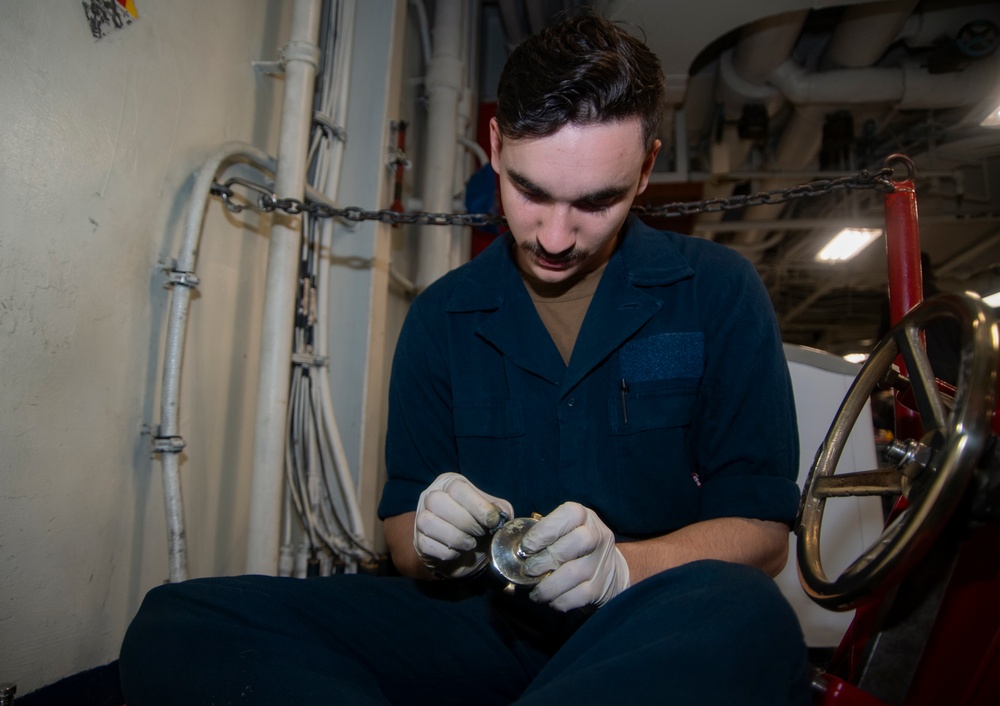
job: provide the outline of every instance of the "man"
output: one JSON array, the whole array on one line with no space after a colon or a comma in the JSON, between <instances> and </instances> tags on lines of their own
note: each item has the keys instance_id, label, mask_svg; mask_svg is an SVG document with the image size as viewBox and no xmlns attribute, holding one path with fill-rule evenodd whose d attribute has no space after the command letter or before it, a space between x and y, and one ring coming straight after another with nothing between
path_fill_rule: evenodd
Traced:
<instances>
[{"instance_id":1,"label":"man","mask_svg":"<svg viewBox=\"0 0 1000 706\"><path fill-rule=\"evenodd\" d=\"M634 198L646 188L658 150L663 76L656 59L644 45L605 19L585 17L568 20L526 41L513 52L500 80L497 117L491 124L492 155L510 231L473 261L435 282L414 302L400 336L392 371L387 456L389 479L379 506L392 559L403 577L341 576L310 581L249 577L197 581L152 590L126 638L120 665L129 704L236 702L239 698L271 703L541 703L808 704L805 647L796 619L770 579L786 562L788 528L796 510L798 451L791 388L772 311L763 288L748 262L721 246L647 228L628 214ZM532 588L507 594L488 568L487 543L504 518L542 514L521 544L527 573L542 579Z\"/></svg>"}]
</instances>

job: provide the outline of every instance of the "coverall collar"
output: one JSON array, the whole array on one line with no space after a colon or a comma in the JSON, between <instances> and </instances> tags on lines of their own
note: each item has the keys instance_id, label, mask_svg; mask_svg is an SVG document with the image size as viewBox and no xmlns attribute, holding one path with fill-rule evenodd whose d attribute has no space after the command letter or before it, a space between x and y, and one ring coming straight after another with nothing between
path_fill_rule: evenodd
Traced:
<instances>
[{"instance_id":1,"label":"coverall collar","mask_svg":"<svg viewBox=\"0 0 1000 706\"><path fill-rule=\"evenodd\" d=\"M561 387L565 395L596 366L646 323L662 306L661 300L642 290L648 287L666 286L693 275L693 270L680 252L671 244L652 250L658 254L651 257L649 248L639 247L643 238L662 238L659 233L630 215L623 227L620 244L611 257L583 323L568 366L564 365L555 346L540 320L514 262L512 236L504 235L462 269L461 285L455 288L446 305L446 310L455 313L480 311L492 313L481 321L476 333L502 351L513 363Z\"/></svg>"}]
</instances>

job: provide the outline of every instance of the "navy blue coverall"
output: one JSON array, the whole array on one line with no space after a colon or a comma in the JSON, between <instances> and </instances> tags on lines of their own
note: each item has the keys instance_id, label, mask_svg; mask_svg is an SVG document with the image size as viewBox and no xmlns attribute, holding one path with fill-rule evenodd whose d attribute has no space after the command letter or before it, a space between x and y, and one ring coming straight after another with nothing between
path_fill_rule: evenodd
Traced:
<instances>
[{"instance_id":1,"label":"navy blue coverall","mask_svg":"<svg viewBox=\"0 0 1000 706\"><path fill-rule=\"evenodd\" d=\"M622 542L654 536L703 520L732 516L791 522L797 506L798 443L790 381L771 305L761 282L747 260L715 243L651 229L632 217L602 276L567 367L538 316L513 261L509 236L500 238L476 259L435 282L413 303L400 337L393 365L387 445L388 480L378 512L382 518L415 510L419 494L442 472L459 471L484 492L510 500L517 515L545 514L569 499L594 509ZM165 703L276 703L595 704L630 703L776 705L809 703L805 645L796 618L771 579L755 568L703 560L663 572L629 588L597 611L578 610L565 614L501 592L489 575L474 580L430 582L352 575L310 580L246 577L196 580L151 590L125 638L121 659L124 692L132 706Z\"/></svg>"}]
</instances>

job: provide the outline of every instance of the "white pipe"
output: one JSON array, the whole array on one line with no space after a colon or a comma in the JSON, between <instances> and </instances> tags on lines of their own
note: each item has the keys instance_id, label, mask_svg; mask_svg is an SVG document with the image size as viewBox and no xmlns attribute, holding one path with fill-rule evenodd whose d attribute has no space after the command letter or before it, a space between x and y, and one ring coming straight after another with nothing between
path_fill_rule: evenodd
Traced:
<instances>
[{"instance_id":1,"label":"white pipe","mask_svg":"<svg viewBox=\"0 0 1000 706\"><path fill-rule=\"evenodd\" d=\"M988 62L975 62L963 71L943 74L931 74L927 69L914 66L899 68L872 68L844 69L821 72L808 72L793 61L783 63L771 76L770 80L788 99L797 104L854 104L891 103L900 109L924 109L952 107L975 104L991 87L992 70Z\"/></svg>"},{"instance_id":2,"label":"white pipe","mask_svg":"<svg viewBox=\"0 0 1000 706\"><path fill-rule=\"evenodd\" d=\"M410 0L410 4L415 7L418 24L418 29L421 42L422 55L424 60L424 67L429 66L431 59L431 44L429 28L425 4L422 0Z\"/></svg>"},{"instance_id":3,"label":"white pipe","mask_svg":"<svg viewBox=\"0 0 1000 706\"><path fill-rule=\"evenodd\" d=\"M285 441L284 430L287 411L294 305L301 232L301 217L277 218L271 229L266 280L258 381L247 555L248 573L275 574L277 565L280 541L281 498ZM318 40L321 10L321 0L296 0L293 8L291 38L282 51L285 67L284 90L275 192L282 197L302 198L305 191L306 159L312 114L313 89L319 55Z\"/></svg>"},{"instance_id":4,"label":"white pipe","mask_svg":"<svg viewBox=\"0 0 1000 706\"><path fill-rule=\"evenodd\" d=\"M871 66L882 57L887 47L896 39L919 0L890 0L879 2L871 2L852 5L846 9L833 32L824 53L823 61L827 66L857 68Z\"/></svg>"},{"instance_id":5,"label":"white pipe","mask_svg":"<svg viewBox=\"0 0 1000 706\"><path fill-rule=\"evenodd\" d=\"M741 31L735 50L735 70L740 80L750 84L763 84L769 74L789 57L798 39L808 14L806 10L785 13L762 19L749 25Z\"/></svg>"},{"instance_id":6,"label":"white pipe","mask_svg":"<svg viewBox=\"0 0 1000 706\"><path fill-rule=\"evenodd\" d=\"M727 120L736 121L745 103L764 103L769 115L775 115L783 104L783 98L773 87L766 84L764 79L789 56L800 34L808 12L803 10L784 13L757 21L743 29L735 50L724 53L720 59L715 92L717 100L723 103ZM752 141L740 138L734 124L724 126L721 142L712 145L712 173L740 168L750 153ZM725 198L731 195L735 185L727 182L717 182L705 186L705 198ZM722 220L722 212L701 215L697 222Z\"/></svg>"},{"instance_id":7,"label":"white pipe","mask_svg":"<svg viewBox=\"0 0 1000 706\"><path fill-rule=\"evenodd\" d=\"M737 120L743 107L746 103L759 103L765 105L770 116L776 114L784 101L782 95L773 85L760 81L747 80L741 76L740 66L733 50L727 50L720 57L717 78L717 100L725 106L727 120ZM769 68L769 76L778 66Z\"/></svg>"},{"instance_id":8,"label":"white pipe","mask_svg":"<svg viewBox=\"0 0 1000 706\"><path fill-rule=\"evenodd\" d=\"M1000 24L1000 7L997 3L957 4L953 7L943 7L912 14L907 19L898 36L908 48L929 48L934 46L940 41L942 36L956 34L963 26L972 21L986 19Z\"/></svg>"},{"instance_id":9,"label":"white pipe","mask_svg":"<svg viewBox=\"0 0 1000 706\"><path fill-rule=\"evenodd\" d=\"M193 284L197 254L210 188L223 165L235 161L245 161L270 174L274 167L273 160L265 153L253 146L231 142L225 144L209 157L198 171L193 188L180 249L174 264L174 273L185 277L185 281ZM179 439L179 398L180 376L188 311L192 286L176 282L172 289L166 337L161 395L161 420L158 426L158 436L167 439ZM180 484L179 446L173 450L161 450L165 508L168 533L168 552L169 578L171 582L184 581L188 575L183 500Z\"/></svg>"},{"instance_id":10,"label":"white pipe","mask_svg":"<svg viewBox=\"0 0 1000 706\"><path fill-rule=\"evenodd\" d=\"M839 104L898 103L904 96L905 86L903 70L899 68L872 68L844 69L819 72L809 72L790 59L772 73L769 80L792 102L798 104ZM948 80L954 80L952 75L943 75Z\"/></svg>"},{"instance_id":11,"label":"white pipe","mask_svg":"<svg viewBox=\"0 0 1000 706\"><path fill-rule=\"evenodd\" d=\"M478 147L469 137L473 123L473 117L476 113L475 91L471 86L472 82L467 75L467 69L472 65L470 55L476 32L473 30L474 14L470 11L464 19L462 50L461 56L464 87L459 96L456 140L458 144L484 156L486 151L468 147L467 141ZM453 189L451 211L465 210L464 197L466 184L471 173L469 159L465 149L455 149L452 181ZM471 236L469 228L461 226L451 226L451 248L448 269L456 268L469 260L471 255Z\"/></svg>"},{"instance_id":12,"label":"white pipe","mask_svg":"<svg viewBox=\"0 0 1000 706\"><path fill-rule=\"evenodd\" d=\"M226 165L236 162L246 162L270 179L276 171L276 162L271 156L251 145L239 142L224 143L198 169L192 190L179 252L173 266L174 272L191 278L195 273L204 217L207 207L211 186ZM172 289L166 335L161 394L161 420L157 427L159 436L166 439L179 438L179 388L187 320L191 296L191 287L176 283ZM168 532L168 558L170 582L184 581L188 575L183 501L179 471L179 453L167 451L161 453L165 508ZM333 203L311 189L306 189L307 195L311 201L333 206Z\"/></svg>"},{"instance_id":13,"label":"white pipe","mask_svg":"<svg viewBox=\"0 0 1000 706\"><path fill-rule=\"evenodd\" d=\"M811 75L796 83L796 67L789 59L767 78L796 107L775 151L774 167L778 169L804 169L813 163L822 145L822 129L825 109L819 104L829 102L854 102L847 97L865 93L871 98L881 96L882 103L892 99L877 91L891 91L896 77L882 73L883 69L856 69L845 73L867 72L865 80L857 73L852 79L859 81L867 80L878 86L869 92L857 84L838 83L839 77L831 79L831 89L844 87L845 96L825 96L823 100L808 100L805 95L811 90L807 83L814 79L821 81L820 75ZM823 59L826 64L834 66L866 66L880 57L897 34L911 11L915 0L892 0L848 9L844 15L844 23L834 30L835 38L825 51ZM776 218L784 209L784 205L764 205L747 211L743 219L750 221L762 221ZM738 234L736 241L742 244L758 242L764 238L765 232L754 230ZM793 182L779 179L761 182L757 190L767 191L793 186ZM747 254L753 261L756 255L752 252ZM866 99L865 103L880 102Z\"/></svg>"},{"instance_id":14,"label":"white pipe","mask_svg":"<svg viewBox=\"0 0 1000 706\"><path fill-rule=\"evenodd\" d=\"M904 93L897 107L901 109L933 109L972 105L995 93L997 89L998 67L1000 63L996 54L992 59L975 61L962 71L948 74L931 74L926 69L915 66L904 67Z\"/></svg>"},{"instance_id":15,"label":"white pipe","mask_svg":"<svg viewBox=\"0 0 1000 706\"><path fill-rule=\"evenodd\" d=\"M472 139L461 135L458 139L459 143L473 154L476 160L478 167L482 167L489 162L489 157L486 152L479 143Z\"/></svg>"},{"instance_id":16,"label":"white pipe","mask_svg":"<svg viewBox=\"0 0 1000 706\"><path fill-rule=\"evenodd\" d=\"M432 58L427 73L426 88L429 100L427 145L422 173L425 209L434 212L451 212L454 189L454 170L458 132L458 105L462 84L462 4L460 0L438 0L435 12ZM425 226L421 229L420 250L418 254L417 286L423 288L447 272L451 263L452 239L450 230L434 226Z\"/></svg>"}]
</instances>

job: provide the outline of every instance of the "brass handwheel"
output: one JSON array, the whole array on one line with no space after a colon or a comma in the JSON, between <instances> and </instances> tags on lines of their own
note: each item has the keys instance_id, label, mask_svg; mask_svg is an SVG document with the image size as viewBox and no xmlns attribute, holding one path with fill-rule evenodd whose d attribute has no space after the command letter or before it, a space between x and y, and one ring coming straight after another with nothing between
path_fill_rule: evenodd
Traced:
<instances>
[{"instance_id":1,"label":"brass handwheel","mask_svg":"<svg viewBox=\"0 0 1000 706\"><path fill-rule=\"evenodd\" d=\"M992 310L975 296L949 293L934 296L913 308L878 344L857 376L838 411L812 465L802 498L796 530L799 576L806 593L818 604L837 611L855 607L863 598L893 584L920 560L962 499L988 439L995 399L1000 351L996 321ZM877 386L891 383L897 392L911 392L923 430L921 438L894 442L888 453L895 467L834 475L846 441ZM879 537L834 580L827 579L820 557L820 532L825 504L829 498L871 495L906 496L907 506L888 523ZM931 323L949 319L958 321L962 333L957 384L953 396L940 390L923 344L923 333ZM893 361L902 354L908 378L896 376Z\"/></svg>"}]
</instances>

